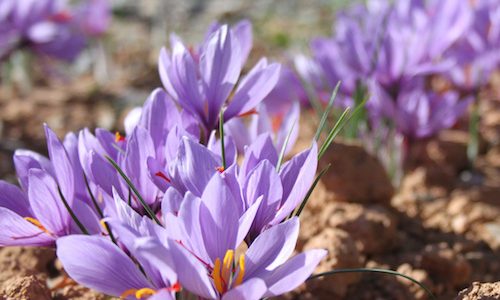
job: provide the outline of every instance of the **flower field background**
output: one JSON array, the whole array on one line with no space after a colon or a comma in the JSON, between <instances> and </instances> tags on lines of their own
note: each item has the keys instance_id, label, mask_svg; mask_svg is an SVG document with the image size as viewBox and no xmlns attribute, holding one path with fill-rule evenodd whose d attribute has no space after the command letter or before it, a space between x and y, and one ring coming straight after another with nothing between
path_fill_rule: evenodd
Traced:
<instances>
[{"instance_id":1,"label":"flower field background","mask_svg":"<svg viewBox=\"0 0 500 300\"><path fill-rule=\"evenodd\" d=\"M28 190L27 182L45 181L47 175L60 193L66 193L62 179L50 172L28 172L29 163L17 163L13 157L33 157L18 149L30 149L53 159L57 137L82 130L77 159L96 163L80 166L90 185L75 186L74 194L103 190L115 210L104 217L119 218L133 210L154 225L155 219L139 201L114 208L115 200L134 194L105 158L118 162L163 223L169 220L188 226L182 211L224 218L226 228L241 228L248 210L257 216L241 240L239 231L226 233L237 236L239 243L223 250L205 240L204 246L213 262L206 289L196 286L194 294L204 298L239 297L230 293L248 279L242 275L267 273L239 258L242 243L249 258L267 237L294 236L300 218L296 248L287 250L293 242L274 239L273 252L285 251L300 257L301 253L325 254L312 274L334 270L366 268L392 270L421 282L439 299L488 299L480 296L500 297L500 61L500 33L491 43L475 41L469 27L480 28L488 15L487 36L500 29L500 14L481 14L466 22L468 14L461 8L439 7L425 18L416 13L410 18L422 32L409 48L416 49L429 37L428 53L411 52L405 60L397 58L397 47L405 47L404 10L394 18L380 2L367 0L368 8L355 1L292 0L288 1L240 0L140 1L110 1L112 16L107 30L86 33L87 44L71 63L30 41L28 48L36 54L14 53L0 63L0 179ZM118 295L128 299L170 299L174 293L194 289L179 278L142 269L153 289L133 287L106 295L79 281L72 255L85 259L87 247L99 251L109 246L72 238L79 235L72 233L49 235L33 244L50 247L11 246L0 233L0 272L0 299L119 299ZM268 286L266 297L285 299L432 299L419 285L402 277L366 272L350 272L310 280L283 294L279 279L262 277ZM206 198L225 193L217 176L196 180L182 174L189 163L179 158L177 148L186 153L201 151L199 165L207 164L219 173L231 175L231 165L241 164L237 176L244 197L252 198L238 218L225 217L240 208L223 201L222 207L203 207ZM241 75L225 74L233 86L223 92L210 86L214 81L200 57L211 55L210 45L226 43L233 34L230 66L241 65ZM305 193L317 175L326 169L298 218L288 218L302 199L284 216L284 202L269 215L256 208L278 189L281 196ZM122 237L126 256L134 257L132 266L143 264L141 254L127 243L130 233L111 219L97 217L105 228L96 223L95 234L107 237L111 226ZM176 67L192 64L206 85L199 96L175 81L181 72ZM243 154L250 144L268 149L261 134L269 133L274 151L256 172L247 166L256 163ZM347 106L354 112L328 149L320 147ZM280 149L285 153L285 162L297 158L302 169L278 177ZM274 179L262 196L249 191L259 175L266 176ZM179 133L174 133L154 115L175 107L181 111L169 116ZM110 133L98 137L113 142L113 149L94 146L94 129L101 128ZM0 185L0 207L10 208L7 187ZM119 154L132 152L136 149L139 165L121 159ZM225 121L226 153L221 153L220 118ZM54 231L34 217L23 217L46 233ZM246 298L252 299L250 291L261 289L260 282L245 285ZM184 207L180 203L192 198L201 199L198 207ZM172 107L154 107L153 102L172 98ZM185 249L166 242L160 248L173 252ZM318 133L323 111L329 111L324 131ZM245 58L245 38L249 31L252 42ZM202 140L203 151L183 135ZM182 246L198 242L176 237L175 241ZM135 239L149 231L137 224ZM338 93L331 112L329 100L334 89ZM144 126L152 138L142 139L144 132L133 127ZM494 1L475 1L482 4L500 9ZM165 169L164 162L175 158L176 165ZM174 195L164 196L171 186L180 192ZM309 159L320 151L317 167ZM388 24L399 30L376 31ZM92 15L88 24L96 24L99 15ZM258 97L265 105L250 105ZM210 101L221 97L220 108ZM0 220L5 232L13 229ZM221 266L234 257L231 267ZM292 286L296 281L281 274ZM309 184L301 190L295 182ZM93 155L105 152L100 161ZM161 196L166 205L154 202ZM158 252L145 252L150 259ZM425 29L432 21L439 25ZM64 139L67 149L71 138Z\"/></svg>"}]
</instances>

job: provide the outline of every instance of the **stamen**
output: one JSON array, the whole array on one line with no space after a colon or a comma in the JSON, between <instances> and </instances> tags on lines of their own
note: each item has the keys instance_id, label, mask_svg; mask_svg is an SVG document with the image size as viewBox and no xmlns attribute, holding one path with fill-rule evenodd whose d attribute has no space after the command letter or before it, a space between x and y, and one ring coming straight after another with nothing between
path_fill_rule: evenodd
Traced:
<instances>
[{"instance_id":1,"label":"stamen","mask_svg":"<svg viewBox=\"0 0 500 300\"><path fill-rule=\"evenodd\" d=\"M166 182L171 183L171 179L168 178L163 172L159 171L160 172L155 173L155 176L157 176L165 180Z\"/></svg>"},{"instance_id":2,"label":"stamen","mask_svg":"<svg viewBox=\"0 0 500 300\"><path fill-rule=\"evenodd\" d=\"M34 218L28 217L24 217L24 219L32 224L44 232L50 235L53 235L50 231L46 229L46 227L42 225L40 221Z\"/></svg>"},{"instance_id":3,"label":"stamen","mask_svg":"<svg viewBox=\"0 0 500 300\"><path fill-rule=\"evenodd\" d=\"M234 260L233 261L234 254L234 250L228 250L225 255L223 262L222 270L221 274L224 281L224 282L229 283L229 277L231 274L232 267Z\"/></svg>"},{"instance_id":4,"label":"stamen","mask_svg":"<svg viewBox=\"0 0 500 300\"><path fill-rule=\"evenodd\" d=\"M233 285L234 288L242 283L245 272L245 255L243 254L241 254L239 258L239 272L237 277Z\"/></svg>"},{"instance_id":5,"label":"stamen","mask_svg":"<svg viewBox=\"0 0 500 300\"><path fill-rule=\"evenodd\" d=\"M115 142L121 142L125 141L125 137L123 137L118 131L116 132L115 133Z\"/></svg>"},{"instance_id":6,"label":"stamen","mask_svg":"<svg viewBox=\"0 0 500 300\"><path fill-rule=\"evenodd\" d=\"M150 288L143 288L136 291L135 294L136 299L141 299L147 296L150 296L156 294L156 291Z\"/></svg>"},{"instance_id":7,"label":"stamen","mask_svg":"<svg viewBox=\"0 0 500 300\"><path fill-rule=\"evenodd\" d=\"M222 166L218 166L220 167L216 167L216 169L219 173L223 173L225 170L226 169Z\"/></svg>"},{"instance_id":8,"label":"stamen","mask_svg":"<svg viewBox=\"0 0 500 300\"><path fill-rule=\"evenodd\" d=\"M217 258L215 262L215 264L214 268L212 272L212 276L214 280L214 283L216 288L219 293L224 293L224 289L222 280L221 275L221 262L219 258Z\"/></svg>"}]
</instances>

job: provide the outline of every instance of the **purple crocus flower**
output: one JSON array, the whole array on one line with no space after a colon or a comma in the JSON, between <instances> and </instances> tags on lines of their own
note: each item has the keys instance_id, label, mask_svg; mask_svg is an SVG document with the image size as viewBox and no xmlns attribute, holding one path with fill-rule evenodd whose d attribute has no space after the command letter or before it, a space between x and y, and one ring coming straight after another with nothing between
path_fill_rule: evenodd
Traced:
<instances>
[{"instance_id":1,"label":"purple crocus flower","mask_svg":"<svg viewBox=\"0 0 500 300\"><path fill-rule=\"evenodd\" d=\"M105 33L110 25L111 21L111 9L110 4L108 0L88 0L82 2L75 10L75 14L80 27L87 36L93 37L97 37Z\"/></svg>"},{"instance_id":2,"label":"purple crocus flower","mask_svg":"<svg viewBox=\"0 0 500 300\"><path fill-rule=\"evenodd\" d=\"M180 284L193 294L208 299L254 299L278 295L294 289L308 277L326 253L324 250L314 250L300 254L288 260L294 249L298 235L299 223L298 218L294 218L281 224L276 225L265 231L251 244L246 252L237 257L238 247L243 241L255 216L260 200L242 214L238 213L237 203L240 199L234 196L229 187L217 173L210 181L200 198L189 196L189 201L183 200L177 216L167 213L166 222L170 225L165 228L171 238L162 243L158 241L138 247L138 251L155 265L160 267L168 262L168 256L180 257L174 261Z\"/></svg>"},{"instance_id":3,"label":"purple crocus flower","mask_svg":"<svg viewBox=\"0 0 500 300\"><path fill-rule=\"evenodd\" d=\"M201 46L199 53L194 53L178 39L173 39L170 54L166 49L162 49L159 60L159 71L164 87L173 99L185 110L195 116L205 129L205 135L217 126L220 109L226 104L224 119L228 120L239 115L248 113L269 94L275 85L279 77L279 64L269 64L265 58L260 60L254 68L245 76L240 79L240 74L247 54L244 49L248 48L245 42L237 37L238 33L230 29L227 25L223 25L213 32ZM234 89L238 81L238 87Z\"/></svg>"},{"instance_id":4,"label":"purple crocus flower","mask_svg":"<svg viewBox=\"0 0 500 300\"><path fill-rule=\"evenodd\" d=\"M49 152L50 160L29 151L17 151L14 157L15 164L22 190L15 186L6 182L0 182L0 221L2 229L0 235L0 245L5 246L16 245L39 246L51 246L57 238L67 235L81 233L80 229L71 217L66 205L72 209L79 220L90 233L97 233L101 231L98 218L91 207L87 203L77 196L77 192L80 188L73 166L72 160L63 144L59 141L54 133L46 125L45 129Z\"/></svg>"}]
</instances>

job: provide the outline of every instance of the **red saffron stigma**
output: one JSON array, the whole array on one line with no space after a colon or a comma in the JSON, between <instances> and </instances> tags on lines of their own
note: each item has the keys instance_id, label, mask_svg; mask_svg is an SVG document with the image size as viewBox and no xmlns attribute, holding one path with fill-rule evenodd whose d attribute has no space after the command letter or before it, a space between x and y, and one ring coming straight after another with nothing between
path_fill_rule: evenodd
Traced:
<instances>
[{"instance_id":1,"label":"red saffron stigma","mask_svg":"<svg viewBox=\"0 0 500 300\"><path fill-rule=\"evenodd\" d=\"M218 167L216 169L219 173L223 173L225 170L226 169L222 166Z\"/></svg>"},{"instance_id":2,"label":"red saffron stigma","mask_svg":"<svg viewBox=\"0 0 500 300\"><path fill-rule=\"evenodd\" d=\"M71 20L72 16L71 15L68 11L61 11L51 16L50 19L51 20L58 23L63 23L68 21Z\"/></svg>"},{"instance_id":3,"label":"red saffron stigma","mask_svg":"<svg viewBox=\"0 0 500 300\"><path fill-rule=\"evenodd\" d=\"M244 117L256 114L258 114L257 110L255 108L253 109L252 109L248 111L238 115L238 117Z\"/></svg>"},{"instance_id":4,"label":"red saffron stigma","mask_svg":"<svg viewBox=\"0 0 500 300\"><path fill-rule=\"evenodd\" d=\"M155 173L155 176L157 176L165 180L166 182L171 183L171 181L163 172L159 171L160 172Z\"/></svg>"}]
</instances>

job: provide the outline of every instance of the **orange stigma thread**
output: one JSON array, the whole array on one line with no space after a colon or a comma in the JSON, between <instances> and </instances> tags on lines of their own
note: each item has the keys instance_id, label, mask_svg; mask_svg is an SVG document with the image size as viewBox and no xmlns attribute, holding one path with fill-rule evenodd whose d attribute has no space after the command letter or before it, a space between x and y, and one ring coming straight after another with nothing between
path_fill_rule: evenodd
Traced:
<instances>
[{"instance_id":1,"label":"orange stigma thread","mask_svg":"<svg viewBox=\"0 0 500 300\"><path fill-rule=\"evenodd\" d=\"M234 259L234 250L228 250L226 253L222 262L219 258L216 259L215 264L213 270L211 274L214 281L215 288L220 294L224 294L228 289L236 287L242 283L243 281L245 270L245 258L243 254L239 256L238 264L238 268L236 271L236 265ZM235 279L234 276L235 274L237 274Z\"/></svg>"},{"instance_id":2,"label":"orange stigma thread","mask_svg":"<svg viewBox=\"0 0 500 300\"><path fill-rule=\"evenodd\" d=\"M220 167L216 167L216 169L219 173L223 173L225 170L226 169L222 166L218 166Z\"/></svg>"},{"instance_id":3,"label":"orange stigma thread","mask_svg":"<svg viewBox=\"0 0 500 300\"><path fill-rule=\"evenodd\" d=\"M115 142L121 142L125 141L125 137L120 134L119 132L115 132Z\"/></svg>"},{"instance_id":4,"label":"orange stigma thread","mask_svg":"<svg viewBox=\"0 0 500 300\"><path fill-rule=\"evenodd\" d=\"M256 109L252 109L248 111L238 115L238 117L244 117L256 114L258 114L257 110Z\"/></svg>"},{"instance_id":5,"label":"orange stigma thread","mask_svg":"<svg viewBox=\"0 0 500 300\"><path fill-rule=\"evenodd\" d=\"M34 218L28 217L24 217L24 219L32 224L44 232L50 235L53 235L46 227L42 225L40 221Z\"/></svg>"},{"instance_id":6,"label":"orange stigma thread","mask_svg":"<svg viewBox=\"0 0 500 300\"><path fill-rule=\"evenodd\" d=\"M283 116L281 115L277 115L279 116L272 117L271 120L271 126L273 131L276 132L278 131L281 125L283 120Z\"/></svg>"},{"instance_id":7,"label":"orange stigma thread","mask_svg":"<svg viewBox=\"0 0 500 300\"><path fill-rule=\"evenodd\" d=\"M159 171L160 172L155 173L155 176L157 176L165 180L166 182L171 183L171 181L163 172Z\"/></svg>"}]
</instances>

